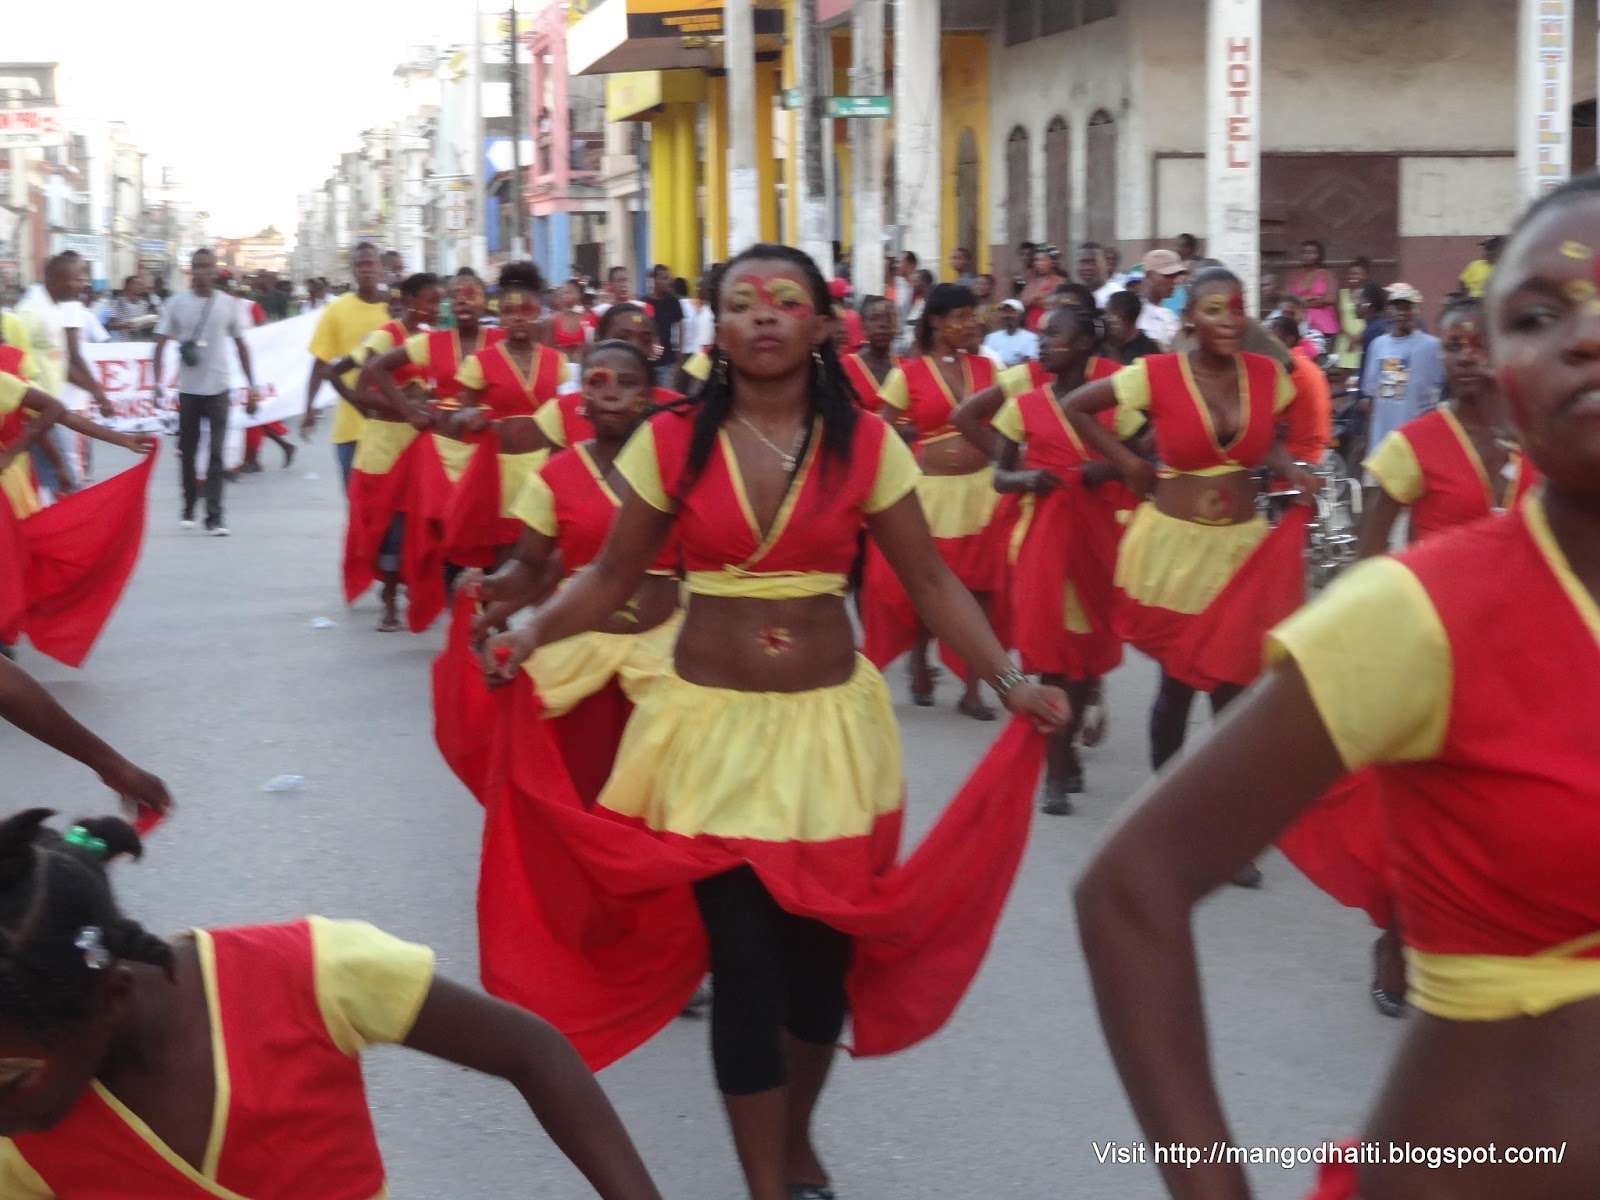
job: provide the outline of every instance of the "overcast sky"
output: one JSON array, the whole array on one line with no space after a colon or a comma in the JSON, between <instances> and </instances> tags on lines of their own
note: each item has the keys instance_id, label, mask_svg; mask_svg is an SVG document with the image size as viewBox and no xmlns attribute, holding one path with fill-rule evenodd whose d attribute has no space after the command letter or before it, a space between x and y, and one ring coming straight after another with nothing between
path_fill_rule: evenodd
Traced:
<instances>
[{"instance_id":1,"label":"overcast sky","mask_svg":"<svg viewBox=\"0 0 1600 1200\"><path fill-rule=\"evenodd\" d=\"M199 208L210 213L213 236L243 236L271 223L292 237L297 220L297 196L328 176L340 153L357 148L361 130L397 117L393 70L413 46L470 40L472 0L252 0L147 0L79 0L68 4L6 5L0 53L7 61L58 61L63 103L95 116L126 120L138 144L156 161L173 168ZM504 0L483 0L483 10L505 9Z\"/></svg>"}]
</instances>

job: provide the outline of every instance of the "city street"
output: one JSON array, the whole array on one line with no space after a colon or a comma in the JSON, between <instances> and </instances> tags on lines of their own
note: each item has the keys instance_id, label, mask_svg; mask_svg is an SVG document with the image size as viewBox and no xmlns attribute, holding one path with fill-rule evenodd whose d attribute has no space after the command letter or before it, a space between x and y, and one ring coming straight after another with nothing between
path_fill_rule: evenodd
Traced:
<instances>
[{"instance_id":1,"label":"city street","mask_svg":"<svg viewBox=\"0 0 1600 1200\"><path fill-rule=\"evenodd\" d=\"M229 540L179 530L175 448L169 440L157 469L142 564L86 669L74 673L23 648L19 661L88 724L168 782L181 810L153 839L146 862L117 871L127 911L157 930L274 921L310 913L361 918L437 949L442 973L476 982L474 902L480 821L476 803L447 771L432 742L427 669L443 633L377 635L375 599L344 611L337 586L344 508L328 446L304 447L290 472L268 447L265 472L228 489ZM1154 671L1139 658L1111 679L1112 735L1089 759L1090 791L1072 818L1036 817L1033 841L986 967L953 1021L936 1039L890 1061L840 1062L820 1115L820 1146L842 1200L1142 1198L1160 1195L1153 1166L1099 1164L1095 1144L1135 1142L1137 1132L1101 1040L1070 911L1070 887L1118 806L1146 777L1143 723ZM1336 907L1272 854L1263 892L1226 891L1207 906L1199 920L1215 1066L1241 1145L1301 1146L1354 1133L1401 1031L1367 1000L1372 932L1359 914ZM456 1200L519 1196L572 1200L590 1194L506 1085L389 1048L370 1054L369 1083L396 1200ZM744 1194L709 1070L705 1022L681 1020L601 1077L668 1198L732 1200ZM906 744L913 837L922 830L998 730L957 716L948 680L935 710L912 709L900 670L892 673ZM80 767L0 727L11 807L43 803L71 815L102 809L109 798ZM1311 1170L1254 1169L1259 1197L1299 1197L1313 1185ZM268 795L260 785L278 774L304 775L304 791ZM96 457L103 473L125 461L111 450Z\"/></svg>"}]
</instances>

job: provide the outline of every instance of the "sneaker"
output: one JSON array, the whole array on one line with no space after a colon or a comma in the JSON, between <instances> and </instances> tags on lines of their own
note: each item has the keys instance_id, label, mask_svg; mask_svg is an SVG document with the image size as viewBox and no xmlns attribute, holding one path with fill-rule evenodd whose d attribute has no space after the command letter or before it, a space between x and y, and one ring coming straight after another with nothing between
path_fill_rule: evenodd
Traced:
<instances>
[{"instance_id":1,"label":"sneaker","mask_svg":"<svg viewBox=\"0 0 1600 1200\"><path fill-rule=\"evenodd\" d=\"M230 536L230 530L219 520L207 520L205 528L207 534L214 537L225 537Z\"/></svg>"},{"instance_id":2,"label":"sneaker","mask_svg":"<svg viewBox=\"0 0 1600 1200\"><path fill-rule=\"evenodd\" d=\"M181 511L180 527L184 529L193 529L196 525L193 509L186 508Z\"/></svg>"}]
</instances>

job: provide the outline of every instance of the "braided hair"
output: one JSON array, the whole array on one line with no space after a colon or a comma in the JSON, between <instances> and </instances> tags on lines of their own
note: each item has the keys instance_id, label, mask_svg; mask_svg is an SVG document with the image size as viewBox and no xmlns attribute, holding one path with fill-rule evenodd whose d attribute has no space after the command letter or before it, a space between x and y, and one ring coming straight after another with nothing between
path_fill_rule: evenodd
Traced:
<instances>
[{"instance_id":1,"label":"braided hair","mask_svg":"<svg viewBox=\"0 0 1600 1200\"><path fill-rule=\"evenodd\" d=\"M46 1045L92 1013L101 967L91 958L99 947L112 958L156 966L175 981L176 961L171 946L122 914L113 895L105 866L119 856L142 857L142 842L132 827L116 817L79 820L72 841L43 824L54 812L40 808L20 812L0 823L0 1017L17 1020ZM87 935L98 943L93 949L81 946Z\"/></svg>"},{"instance_id":2,"label":"braided hair","mask_svg":"<svg viewBox=\"0 0 1600 1200\"><path fill-rule=\"evenodd\" d=\"M822 445L824 458L847 464L852 448L856 424L862 404L842 365L833 338L825 339L817 348L818 364L812 371L807 390L809 412L823 421ZM706 466L720 430L732 411L734 391L720 342L711 349L711 370L708 379L693 401L679 401L665 407L675 411L693 411L695 415L687 460L677 498L685 496ZM797 268L806 280L816 314L832 319L833 303L827 284L813 259L802 251L785 245L757 243L723 265L716 274L712 301L716 315L721 318L721 281L740 264L753 261L778 261Z\"/></svg>"}]
</instances>

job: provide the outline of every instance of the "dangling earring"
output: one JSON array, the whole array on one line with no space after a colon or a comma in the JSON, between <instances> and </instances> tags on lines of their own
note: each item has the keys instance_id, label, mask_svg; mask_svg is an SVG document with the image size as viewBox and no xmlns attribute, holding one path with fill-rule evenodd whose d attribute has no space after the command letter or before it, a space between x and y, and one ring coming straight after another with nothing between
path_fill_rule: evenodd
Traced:
<instances>
[{"instance_id":1,"label":"dangling earring","mask_svg":"<svg viewBox=\"0 0 1600 1200\"><path fill-rule=\"evenodd\" d=\"M814 381L819 388L826 383L826 365L819 348L813 348L813 373Z\"/></svg>"},{"instance_id":2,"label":"dangling earring","mask_svg":"<svg viewBox=\"0 0 1600 1200\"><path fill-rule=\"evenodd\" d=\"M725 360L719 349L714 358L712 372L713 376L719 385L726 385L727 379L725 368Z\"/></svg>"}]
</instances>

